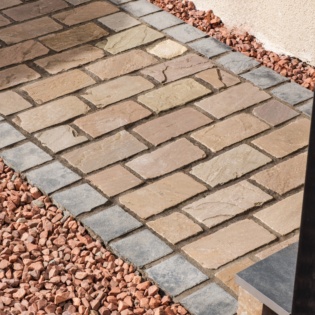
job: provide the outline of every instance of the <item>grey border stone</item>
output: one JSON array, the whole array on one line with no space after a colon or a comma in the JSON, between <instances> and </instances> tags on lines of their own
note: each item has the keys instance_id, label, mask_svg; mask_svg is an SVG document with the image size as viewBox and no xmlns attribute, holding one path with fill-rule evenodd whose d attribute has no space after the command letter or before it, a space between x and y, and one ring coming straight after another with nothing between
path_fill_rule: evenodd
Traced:
<instances>
[{"instance_id":1,"label":"grey border stone","mask_svg":"<svg viewBox=\"0 0 315 315\"><path fill-rule=\"evenodd\" d=\"M132 17L128 14L124 12L117 12L117 13L106 16L102 18L98 19L98 21L107 27L117 32L125 30L137 25L141 24L138 20Z\"/></svg>"},{"instance_id":2,"label":"grey border stone","mask_svg":"<svg viewBox=\"0 0 315 315\"><path fill-rule=\"evenodd\" d=\"M206 33L203 32L190 25L186 24L182 24L164 30L165 33L177 40L183 43L186 43L206 36Z\"/></svg>"},{"instance_id":3,"label":"grey border stone","mask_svg":"<svg viewBox=\"0 0 315 315\"><path fill-rule=\"evenodd\" d=\"M228 46L224 44L213 38L205 38L193 42L188 44L192 49L194 49L205 56L209 58L211 58L231 50L232 49Z\"/></svg>"},{"instance_id":4,"label":"grey border stone","mask_svg":"<svg viewBox=\"0 0 315 315\"><path fill-rule=\"evenodd\" d=\"M160 8L154 5L147 1L143 0L136 0L138 1L133 1L121 6L122 9L128 12L137 17L139 17L162 10Z\"/></svg>"},{"instance_id":5,"label":"grey border stone","mask_svg":"<svg viewBox=\"0 0 315 315\"><path fill-rule=\"evenodd\" d=\"M2 121L0 124L0 149L5 147L16 143L20 141L25 139L25 136L5 121Z\"/></svg>"},{"instance_id":6,"label":"grey border stone","mask_svg":"<svg viewBox=\"0 0 315 315\"><path fill-rule=\"evenodd\" d=\"M313 105L313 100L310 101L298 107L298 110L302 111L304 114L310 117L311 117L312 113Z\"/></svg>"},{"instance_id":7,"label":"grey border stone","mask_svg":"<svg viewBox=\"0 0 315 315\"><path fill-rule=\"evenodd\" d=\"M154 13L141 18L141 20L159 30L161 30L177 25L185 23L180 19L165 11L161 11L161 12Z\"/></svg>"}]
</instances>

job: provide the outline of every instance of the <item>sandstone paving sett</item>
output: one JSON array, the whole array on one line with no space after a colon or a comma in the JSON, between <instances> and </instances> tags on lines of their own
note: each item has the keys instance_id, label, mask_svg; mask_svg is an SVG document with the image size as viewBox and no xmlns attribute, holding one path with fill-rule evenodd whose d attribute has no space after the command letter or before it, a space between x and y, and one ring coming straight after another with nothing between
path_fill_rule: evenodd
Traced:
<instances>
[{"instance_id":1,"label":"sandstone paving sett","mask_svg":"<svg viewBox=\"0 0 315 315\"><path fill-rule=\"evenodd\" d=\"M4 148L5 147L13 144L25 139L25 136L5 121L2 121L0 124L0 148Z\"/></svg>"},{"instance_id":2,"label":"sandstone paving sett","mask_svg":"<svg viewBox=\"0 0 315 315\"><path fill-rule=\"evenodd\" d=\"M2 0L0 4L0 10L10 7L23 3L19 0Z\"/></svg>"},{"instance_id":3,"label":"sandstone paving sett","mask_svg":"<svg viewBox=\"0 0 315 315\"><path fill-rule=\"evenodd\" d=\"M187 51L186 47L176 42L169 39L166 40L155 44L153 44L146 48L146 49L149 53L164 59L171 59L173 58L181 55Z\"/></svg>"},{"instance_id":4,"label":"sandstone paving sett","mask_svg":"<svg viewBox=\"0 0 315 315\"><path fill-rule=\"evenodd\" d=\"M6 18L2 16L0 16L0 27L7 25L11 23L11 21Z\"/></svg>"},{"instance_id":5,"label":"sandstone paving sett","mask_svg":"<svg viewBox=\"0 0 315 315\"><path fill-rule=\"evenodd\" d=\"M111 14L111 15L100 18L98 21L104 25L117 32L121 31L140 24L140 22L134 18L127 14L123 12L117 12L119 13Z\"/></svg>"},{"instance_id":6,"label":"sandstone paving sett","mask_svg":"<svg viewBox=\"0 0 315 315\"><path fill-rule=\"evenodd\" d=\"M20 111L32 107L32 105L17 93L12 91L5 91L7 92L0 93L0 113L7 116Z\"/></svg>"}]
</instances>

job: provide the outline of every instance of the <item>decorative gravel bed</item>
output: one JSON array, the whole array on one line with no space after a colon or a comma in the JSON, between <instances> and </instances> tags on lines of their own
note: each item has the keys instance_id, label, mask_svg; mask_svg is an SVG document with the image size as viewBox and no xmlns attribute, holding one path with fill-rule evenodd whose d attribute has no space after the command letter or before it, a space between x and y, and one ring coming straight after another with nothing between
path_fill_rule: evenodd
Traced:
<instances>
[{"instance_id":1,"label":"decorative gravel bed","mask_svg":"<svg viewBox=\"0 0 315 315\"><path fill-rule=\"evenodd\" d=\"M315 90L315 68L303 62L296 58L283 55L279 55L271 51L265 50L262 44L258 42L255 37L247 33L241 33L237 31L227 29L224 25L220 18L215 15L212 10L206 11L196 10L194 3L192 1L182 0L149 0L150 2L171 13L191 25L192 25L205 32L209 35L230 46L235 50L243 53L248 56L253 57L264 65L274 70L282 75L290 78L294 81L311 90Z\"/></svg>"},{"instance_id":2,"label":"decorative gravel bed","mask_svg":"<svg viewBox=\"0 0 315 315\"><path fill-rule=\"evenodd\" d=\"M51 314L120 315L142 314L159 315L172 315L179 314L184 315L188 312L181 306L172 302L169 296L163 296L158 287L150 282L143 279L133 266L116 257L112 253L105 249L99 241L92 238L81 224L69 216L64 216L61 210L54 206L47 196L43 196L37 188L30 185L0 160L0 315L5 314L34 315Z\"/></svg>"}]
</instances>

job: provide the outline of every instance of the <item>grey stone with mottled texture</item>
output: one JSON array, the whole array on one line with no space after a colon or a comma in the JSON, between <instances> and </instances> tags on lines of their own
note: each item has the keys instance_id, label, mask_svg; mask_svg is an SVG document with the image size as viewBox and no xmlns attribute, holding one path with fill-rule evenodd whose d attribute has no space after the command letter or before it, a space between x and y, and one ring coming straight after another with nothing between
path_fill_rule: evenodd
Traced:
<instances>
[{"instance_id":1,"label":"grey stone with mottled texture","mask_svg":"<svg viewBox=\"0 0 315 315\"><path fill-rule=\"evenodd\" d=\"M143 21L159 30L162 30L182 23L184 22L180 19L167 12L163 11L159 12L157 12L146 16L141 18Z\"/></svg>"},{"instance_id":2,"label":"grey stone with mottled texture","mask_svg":"<svg viewBox=\"0 0 315 315\"><path fill-rule=\"evenodd\" d=\"M139 25L140 23L139 21L127 14L123 12L117 12L119 13L112 14L99 19L98 21L104 25L108 27L117 32L120 31L124 30L136 25Z\"/></svg>"},{"instance_id":3,"label":"grey stone with mottled texture","mask_svg":"<svg viewBox=\"0 0 315 315\"><path fill-rule=\"evenodd\" d=\"M128 4L122 5L122 7L123 9L137 17L139 17L155 12L162 10L158 7L145 0L139 0L137 1L129 2Z\"/></svg>"},{"instance_id":4,"label":"grey stone with mottled texture","mask_svg":"<svg viewBox=\"0 0 315 315\"><path fill-rule=\"evenodd\" d=\"M312 115L313 101L312 99L311 101L310 101L306 103L301 106L298 107L298 109L308 116L310 117Z\"/></svg>"},{"instance_id":5,"label":"grey stone with mottled texture","mask_svg":"<svg viewBox=\"0 0 315 315\"><path fill-rule=\"evenodd\" d=\"M190 25L186 24L181 24L183 25L178 25L165 30L164 31L165 33L179 41L183 43L186 43L206 36L206 33L205 33L194 27Z\"/></svg>"},{"instance_id":6,"label":"grey stone with mottled texture","mask_svg":"<svg viewBox=\"0 0 315 315\"><path fill-rule=\"evenodd\" d=\"M25 139L24 135L22 134L9 124L5 122L1 122L0 125L0 148L3 148L9 145L11 145Z\"/></svg>"},{"instance_id":7,"label":"grey stone with mottled texture","mask_svg":"<svg viewBox=\"0 0 315 315\"><path fill-rule=\"evenodd\" d=\"M216 56L231 50L232 49L228 46L224 44L213 38L205 38L188 44L189 46L205 56L209 58Z\"/></svg>"}]
</instances>

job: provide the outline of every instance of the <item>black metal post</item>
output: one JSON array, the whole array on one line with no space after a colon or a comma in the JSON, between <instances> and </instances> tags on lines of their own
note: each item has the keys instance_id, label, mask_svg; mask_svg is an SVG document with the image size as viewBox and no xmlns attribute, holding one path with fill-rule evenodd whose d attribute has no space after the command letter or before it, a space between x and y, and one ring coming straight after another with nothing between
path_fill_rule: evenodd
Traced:
<instances>
[{"instance_id":1,"label":"black metal post","mask_svg":"<svg viewBox=\"0 0 315 315\"><path fill-rule=\"evenodd\" d=\"M308 152L306 176L305 183L303 204L302 213L299 245L296 272L293 298L292 311L292 315L315 315L315 98L314 96L309 146Z\"/></svg>"}]
</instances>

